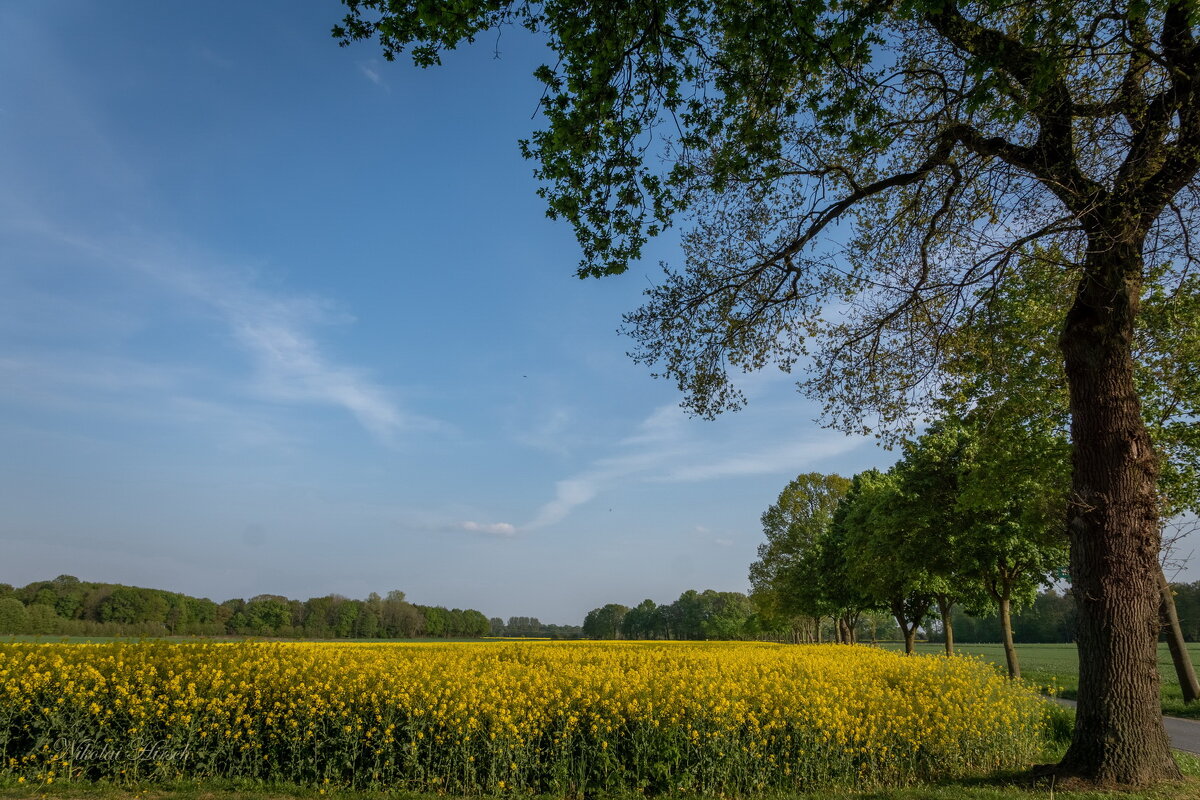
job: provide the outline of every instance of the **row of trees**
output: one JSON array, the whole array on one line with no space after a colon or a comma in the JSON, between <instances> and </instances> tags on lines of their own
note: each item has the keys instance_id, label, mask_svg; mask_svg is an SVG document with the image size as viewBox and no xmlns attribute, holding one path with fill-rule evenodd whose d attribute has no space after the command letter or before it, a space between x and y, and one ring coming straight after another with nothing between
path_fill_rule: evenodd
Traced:
<instances>
[{"instance_id":1,"label":"row of trees","mask_svg":"<svg viewBox=\"0 0 1200 800\"><path fill-rule=\"evenodd\" d=\"M822 617L833 618L838 641L853 642L861 635L863 615L883 609L892 614L910 652L920 626L953 652L955 640L1003 642L1011 676L1021 675L1015 642L1076 641L1080 624L1074 596L1037 590L1066 578L1067 542L1063 524L1067 486L1067 441L1057 427L1026 424L998 431L981 426L978 416L949 416L930 426L922 437L905 443L903 458L887 472L869 470L849 480L836 475L806 474L791 482L761 518L767 539L751 569L752 597L766 628L788 624L794 640L820 641ZM1196 699L1196 679L1182 642L1200 637L1200 584L1170 586L1162 576L1162 632L1171 649L1186 700ZM1023 606L1029 613L1013 620Z\"/></svg>"},{"instance_id":2,"label":"row of trees","mask_svg":"<svg viewBox=\"0 0 1200 800\"><path fill-rule=\"evenodd\" d=\"M1053 428L1017 427L998 437L981 428L982 421L969 417L946 417L929 427L923 436L905 443L903 458L887 472L868 470L849 480L837 475L806 474L791 482L761 518L767 539L750 571L755 601L765 615L790 619L797 634L811 639L815 619L828 616L838 621L838 640L854 642L857 619L868 610L885 610L893 615L910 652L919 626L936 613L949 653L954 650L953 607L959 605L977 616L997 612L1011 675L1019 676L1019 664L1013 642L1012 611L1034 600L1038 588L1066 576L1067 543L1062 524L1066 511L1069 449L1065 438Z\"/></svg>"},{"instance_id":3,"label":"row of trees","mask_svg":"<svg viewBox=\"0 0 1200 800\"><path fill-rule=\"evenodd\" d=\"M0 633L18 633L68 635L243 635L319 638L350 638L477 637L490 635L493 625L482 612L408 603L403 592L391 591L385 597L372 592L364 601L331 594L302 601L275 595L258 595L249 600L233 599L221 602L155 589L82 581L64 574L52 580L31 583L19 588L0 583Z\"/></svg>"},{"instance_id":4,"label":"row of trees","mask_svg":"<svg viewBox=\"0 0 1200 800\"><path fill-rule=\"evenodd\" d=\"M1052 588L1039 593L1032 603L1013 615L1012 634L1016 643L1067 643L1075 641L1077 629L1077 608L1071 590L1061 593ZM967 613L962 607L956 607L953 612L952 629L956 642L997 643L1002 641L1000 617L996 614L978 616ZM1182 638L1188 642L1200 642L1200 581L1190 583L1171 583L1170 587L1177 610ZM929 641L945 641L939 619L927 628ZM1169 640L1169 631L1164 629L1163 638Z\"/></svg>"},{"instance_id":5,"label":"row of trees","mask_svg":"<svg viewBox=\"0 0 1200 800\"><path fill-rule=\"evenodd\" d=\"M581 633L592 639L659 639L881 642L901 640L903 634L895 618L887 611L865 609L853 619L851 632L846 630L847 621L832 617L782 616L763 602L766 598L738 593L688 590L672 603L660 605L648 599L633 607L612 603L588 612ZM1069 590L1061 593L1053 587L1038 591L1031 601L1015 607L1010 619L1011 636L1015 643L1074 643L1077 624L1076 607ZM934 608L919 625L927 641L945 643L949 634L956 643L1001 643L1004 639L1004 627L998 610L985 604L970 611L960 604L952 608L949 626ZM1187 641L1200 641L1200 581L1192 584L1173 584ZM496 629L494 620L493 635L531 635ZM508 631L520 630L509 623ZM548 629L543 635L554 636Z\"/></svg>"},{"instance_id":6,"label":"row of trees","mask_svg":"<svg viewBox=\"0 0 1200 800\"><path fill-rule=\"evenodd\" d=\"M1182 636L1187 642L1200 642L1200 581L1187 584L1171 584Z\"/></svg>"},{"instance_id":7,"label":"row of trees","mask_svg":"<svg viewBox=\"0 0 1200 800\"><path fill-rule=\"evenodd\" d=\"M1076 604L1069 590L1062 594L1052 588L1038 593L1034 600L1013 613L1011 621L1012 638L1017 643L1070 643L1075 641L1077 626ZM965 643L999 643L1003 641L1003 632L999 613L975 615L958 606L952 611L952 633L955 641ZM945 632L939 618L926 629L930 642L945 642Z\"/></svg>"}]
</instances>

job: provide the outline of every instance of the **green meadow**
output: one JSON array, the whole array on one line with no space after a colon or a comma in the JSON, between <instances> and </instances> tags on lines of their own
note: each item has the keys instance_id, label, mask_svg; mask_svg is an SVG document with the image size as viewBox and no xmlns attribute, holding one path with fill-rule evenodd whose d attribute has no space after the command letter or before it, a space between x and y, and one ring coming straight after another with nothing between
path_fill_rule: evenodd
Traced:
<instances>
[{"instance_id":1,"label":"green meadow","mask_svg":"<svg viewBox=\"0 0 1200 800\"><path fill-rule=\"evenodd\" d=\"M1056 643L1051 644L1018 644L1017 649L1023 679L1042 687L1056 687L1058 696L1074 700L1078 686L1078 655L1074 643ZM1167 645L1161 642L1158 647L1158 665L1162 680L1163 712L1168 715L1200 719L1200 703L1185 706ZM1001 670L1005 669L1004 650L1002 644L956 644L956 653L978 657L994 665ZM945 651L941 643L918 643L917 652L924 654L940 654ZM1188 648L1194 664L1200 664L1200 643L1189 643ZM899 642L880 645L891 649L903 649Z\"/></svg>"}]
</instances>

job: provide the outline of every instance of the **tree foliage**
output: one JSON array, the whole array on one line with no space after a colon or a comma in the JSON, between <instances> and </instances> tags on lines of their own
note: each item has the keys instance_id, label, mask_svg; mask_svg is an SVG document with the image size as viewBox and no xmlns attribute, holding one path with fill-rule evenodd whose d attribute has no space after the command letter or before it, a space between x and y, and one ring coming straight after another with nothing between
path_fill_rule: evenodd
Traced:
<instances>
[{"instance_id":1,"label":"tree foliage","mask_svg":"<svg viewBox=\"0 0 1200 800\"><path fill-rule=\"evenodd\" d=\"M972 414L997 426L1032 426L1045 434L1070 432L1070 409L1063 359L1056 340L1043 334L1059 325L1069 309L1080 254L1069 257L1057 249L1034 248L1020 256L1020 268L1012 271L1003 284L987 292L969 322L946 335L942 393L933 401L941 414ZM1193 423L1200 411L1200 274L1164 263L1160 268L1176 273L1174 278L1153 278L1139 305L1134 344L1137 392L1143 417L1158 457L1158 482L1163 518L1200 510L1200 431Z\"/></svg>"},{"instance_id":2,"label":"tree foliage","mask_svg":"<svg viewBox=\"0 0 1200 800\"><path fill-rule=\"evenodd\" d=\"M1029 426L1001 427L997 419L946 417L932 424L921 437L904 442L903 456L886 474L870 469L849 481L838 476L802 475L790 483L762 517L766 539L750 572L757 604L768 615L830 616L837 620L840 640L853 641L859 615L872 609L891 612L911 652L917 630L931 614L936 601L944 634L950 632L953 605L965 605L977 613L1000 609L1007 642L1011 646L1010 612L1032 601L1038 588L1063 576L1067 556L1064 520L1068 480L1067 445L1061 432ZM1018 674L1015 652L1009 647L1011 673Z\"/></svg>"},{"instance_id":3,"label":"tree foliage","mask_svg":"<svg viewBox=\"0 0 1200 800\"><path fill-rule=\"evenodd\" d=\"M685 590L675 602L660 605L647 598L632 608L613 603L591 610L584 620L582 632L585 637L600 639L617 639L728 640L752 639L769 632L764 630L749 598L740 592L722 592L709 589L703 591Z\"/></svg>"},{"instance_id":4,"label":"tree foliage","mask_svg":"<svg viewBox=\"0 0 1200 800\"><path fill-rule=\"evenodd\" d=\"M850 488L850 481L838 475L801 474L785 487L777 500L760 517L766 541L758 546L758 558L750 567L749 578L756 601L765 613L783 617L803 616L816 617L833 614L835 609L826 608L825 594L820 589L819 549L821 537L827 533L838 503Z\"/></svg>"},{"instance_id":5,"label":"tree foliage","mask_svg":"<svg viewBox=\"0 0 1200 800\"><path fill-rule=\"evenodd\" d=\"M391 591L384 599L374 592L365 600L354 600L335 594L299 601L276 595L258 595L247 601L236 598L218 604L208 599L148 588L81 581L65 574L51 581L38 581L19 588L0 586L0 633L107 635L236 635L335 638L410 638L418 636L479 637L489 634L489 620L479 611L415 605L407 602L402 591Z\"/></svg>"}]
</instances>

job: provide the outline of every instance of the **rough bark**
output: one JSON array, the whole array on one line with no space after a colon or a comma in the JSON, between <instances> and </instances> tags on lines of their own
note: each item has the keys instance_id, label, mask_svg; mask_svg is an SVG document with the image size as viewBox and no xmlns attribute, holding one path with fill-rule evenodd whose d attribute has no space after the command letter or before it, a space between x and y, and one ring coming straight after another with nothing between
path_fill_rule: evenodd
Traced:
<instances>
[{"instance_id":1,"label":"rough bark","mask_svg":"<svg viewBox=\"0 0 1200 800\"><path fill-rule=\"evenodd\" d=\"M1060 338L1069 386L1073 453L1072 499L1069 512L1070 568L1078 610L1079 689L1076 725L1072 742L1057 772L1100 784L1137 786L1180 777L1162 722L1156 652L1160 595L1158 554L1160 545L1155 462L1133 381L1132 342L1142 275L1141 238L1132 235L1091 240L1083 276Z\"/></svg>"},{"instance_id":2,"label":"rough bark","mask_svg":"<svg viewBox=\"0 0 1200 800\"><path fill-rule=\"evenodd\" d=\"M1185 642L1169 582L1160 570L1159 577L1161 596L1160 615L1175 670L1182 692L1185 703L1195 702L1200 696L1200 686Z\"/></svg>"},{"instance_id":3,"label":"rough bark","mask_svg":"<svg viewBox=\"0 0 1200 800\"><path fill-rule=\"evenodd\" d=\"M952 602L948 596L944 595L938 595L937 601L945 638L945 649L947 657L954 655L954 643L952 613Z\"/></svg>"},{"instance_id":4,"label":"rough bark","mask_svg":"<svg viewBox=\"0 0 1200 800\"><path fill-rule=\"evenodd\" d=\"M1011 615L1011 599L1003 595L999 600L999 612L1002 637L1009 677L1018 680L1021 676L1019 661L1013 638Z\"/></svg>"},{"instance_id":5,"label":"rough bark","mask_svg":"<svg viewBox=\"0 0 1200 800\"><path fill-rule=\"evenodd\" d=\"M915 649L915 635L917 626L915 622L910 626L908 618L905 612L904 603L901 601L892 603L892 611L904 638L905 650L905 654L912 654Z\"/></svg>"},{"instance_id":6,"label":"rough bark","mask_svg":"<svg viewBox=\"0 0 1200 800\"><path fill-rule=\"evenodd\" d=\"M858 639L857 634L857 625L860 614L856 613L848 613L842 617L844 627L845 637L844 643L849 644L857 644Z\"/></svg>"}]
</instances>

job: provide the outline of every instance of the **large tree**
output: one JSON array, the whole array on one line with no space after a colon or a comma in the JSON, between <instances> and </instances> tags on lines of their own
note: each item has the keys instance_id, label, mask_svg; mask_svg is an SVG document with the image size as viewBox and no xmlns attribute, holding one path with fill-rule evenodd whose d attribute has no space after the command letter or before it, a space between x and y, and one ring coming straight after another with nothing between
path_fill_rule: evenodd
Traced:
<instances>
[{"instance_id":1,"label":"large tree","mask_svg":"<svg viewBox=\"0 0 1200 800\"><path fill-rule=\"evenodd\" d=\"M1159 286L1177 285L1193 264L1190 243L1200 162L1200 12L1194 0L1035 0L1017 5L997 0L829 0L801 3L751 3L722 0L633 0L627 3L345 0L350 12L334 33L344 41L377 37L389 59L410 46L416 64L436 64L439 52L496 25L519 24L547 35L554 65L540 68L546 126L523 145L539 167L551 213L573 223L584 251L581 275L621 273L646 242L685 209L695 213L684 271L670 273L630 321L642 357L679 383L691 408L708 415L740 403L728 372L776 363L786 369L811 357L805 388L825 400L831 421L853 429L872 415L894 424L938 386L942 340L971 317L982 291L1008 280L1028 246L1056 244L1080 260L1066 264L1072 304L1044 335L1058 338L1068 386L1072 441L1071 572L1079 607L1080 687L1077 726L1059 772L1105 783L1141 784L1178 776L1158 711L1158 676L1153 667L1158 601L1158 461L1143 422L1134 380L1133 340L1140 301Z\"/></svg>"},{"instance_id":2,"label":"large tree","mask_svg":"<svg viewBox=\"0 0 1200 800\"><path fill-rule=\"evenodd\" d=\"M1070 424L1069 401L1061 355L1054 343L1038 335L1064 316L1071 303L1072 271L1063 267L1083 260L1079 254L1071 258L1056 249L1036 248L1023 255L1020 267L1003 285L988 293L974 319L954 332L947 344L946 382L941 403L951 412L989 420L991 429L1025 429L1067 433ZM1158 462L1158 492L1160 524L1177 538L1182 514L1200 512L1200 428L1193 423L1200 411L1200 296L1200 275L1191 272L1168 284L1153 276L1139 306L1134 341L1135 381L1142 413ZM1200 700L1200 685L1186 648L1171 588L1164 573L1159 576L1161 618L1185 701ZM992 449L989 460L999 476L1013 471L1009 448ZM1161 560L1170 560L1170 546L1165 539Z\"/></svg>"}]
</instances>

